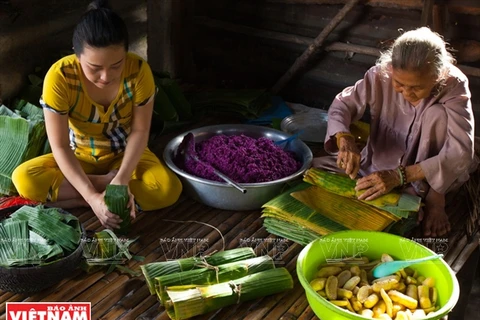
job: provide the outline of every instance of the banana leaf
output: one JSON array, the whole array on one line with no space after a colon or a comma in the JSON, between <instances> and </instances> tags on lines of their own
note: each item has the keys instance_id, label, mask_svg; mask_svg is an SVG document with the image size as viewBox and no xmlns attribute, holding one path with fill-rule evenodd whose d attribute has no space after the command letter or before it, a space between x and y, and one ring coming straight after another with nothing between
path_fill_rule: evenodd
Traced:
<instances>
[{"instance_id":1,"label":"banana leaf","mask_svg":"<svg viewBox=\"0 0 480 320\"><path fill-rule=\"evenodd\" d=\"M156 92L155 96L153 113L152 118L156 121L160 120L165 121L178 121L179 117L176 109L162 87L161 84L162 79L155 78L156 87Z\"/></svg>"},{"instance_id":2,"label":"banana leaf","mask_svg":"<svg viewBox=\"0 0 480 320\"><path fill-rule=\"evenodd\" d=\"M63 215L71 215L66 213L61 213L56 210L46 210L40 205L35 207L24 206L11 214L10 219L16 220L27 221L30 229L42 237L50 241L52 241L60 245L65 252L73 252L79 245L81 237L81 231L79 227L73 227L65 222ZM72 214L68 221L71 221L76 218Z\"/></svg>"},{"instance_id":3,"label":"banana leaf","mask_svg":"<svg viewBox=\"0 0 480 320\"><path fill-rule=\"evenodd\" d=\"M144 257L132 255L129 250L129 246L139 238L129 239L121 239L111 230L106 229L94 234L93 237L85 239L83 246L83 255L84 259L80 266L84 271L89 273L98 271L107 267L106 275L116 269L122 272L126 272L133 276L138 276L141 274L124 266L129 260L143 261Z\"/></svg>"},{"instance_id":4,"label":"banana leaf","mask_svg":"<svg viewBox=\"0 0 480 320\"><path fill-rule=\"evenodd\" d=\"M348 177L340 174L330 172L317 168L310 168L305 172L304 181L322 188L332 193L351 199L355 199L365 191L355 191L356 181ZM401 192L397 190L393 190L387 194L383 195L376 199L368 201L366 200L359 200L367 204L389 212L401 218L408 218L411 211L412 212L418 212L421 204L421 198L417 196Z\"/></svg>"},{"instance_id":5,"label":"banana leaf","mask_svg":"<svg viewBox=\"0 0 480 320\"><path fill-rule=\"evenodd\" d=\"M283 268L276 268L256 273L237 279L226 282L205 286L175 286L167 288L167 292L169 299L166 304L166 310L169 317L177 320L190 318L216 310L229 305L234 305L246 301L285 291L293 288L293 279L288 270Z\"/></svg>"},{"instance_id":6,"label":"banana leaf","mask_svg":"<svg viewBox=\"0 0 480 320\"><path fill-rule=\"evenodd\" d=\"M179 119L184 121L192 119L192 108L189 101L186 98L178 83L174 79L164 78L159 80L160 87L161 87L170 101L174 107L178 115Z\"/></svg>"},{"instance_id":7,"label":"banana leaf","mask_svg":"<svg viewBox=\"0 0 480 320\"><path fill-rule=\"evenodd\" d=\"M155 286L155 278L158 277L179 273L205 267L207 265L214 266L243 260L255 257L255 253L251 247L242 247L233 249L221 251L208 256L198 257L192 257L173 260L154 262L145 264L140 267L143 273L151 294L152 295L156 293Z\"/></svg>"},{"instance_id":8,"label":"banana leaf","mask_svg":"<svg viewBox=\"0 0 480 320\"><path fill-rule=\"evenodd\" d=\"M17 102L14 110L10 110L5 105L0 105L0 145L2 146L0 154L0 193L6 195L11 195L16 194L16 190L11 180L12 173L17 166L25 161L42 154L44 145L47 139L43 115L43 111L39 108L25 101L21 100Z\"/></svg>"},{"instance_id":9,"label":"banana leaf","mask_svg":"<svg viewBox=\"0 0 480 320\"><path fill-rule=\"evenodd\" d=\"M400 220L400 218L388 212L369 205L358 200L348 198L329 192L322 188L317 186L312 186L300 191L292 192L291 195L295 198L322 215L344 226L349 229L356 230L363 230L380 231L384 229L394 222Z\"/></svg>"},{"instance_id":10,"label":"banana leaf","mask_svg":"<svg viewBox=\"0 0 480 320\"><path fill-rule=\"evenodd\" d=\"M253 119L259 117L265 109L271 106L271 94L262 89L248 89L238 90L218 89L220 90L209 91L205 91L190 93L187 97L191 104L193 110L197 112L201 110L208 113L229 115L246 119Z\"/></svg>"},{"instance_id":11,"label":"banana leaf","mask_svg":"<svg viewBox=\"0 0 480 320\"><path fill-rule=\"evenodd\" d=\"M203 268L195 269L178 273L160 276L155 278L155 289L159 300L162 305L169 299L166 291L168 287L186 285L209 285L233 280L252 274L275 268L275 264L270 256L266 255L249 259L218 265L220 266L210 266Z\"/></svg>"},{"instance_id":12,"label":"banana leaf","mask_svg":"<svg viewBox=\"0 0 480 320\"><path fill-rule=\"evenodd\" d=\"M31 207L29 206L23 206L8 217L0 222L0 265L6 267L32 265L44 265L52 263L76 250L80 244L81 229L77 218L68 213L62 213L54 208L46 209L42 206Z\"/></svg>"},{"instance_id":13,"label":"banana leaf","mask_svg":"<svg viewBox=\"0 0 480 320\"><path fill-rule=\"evenodd\" d=\"M291 240L300 244L305 245L311 240L323 235L338 231L346 230L347 228L324 215L314 210L292 196L292 194L311 187L311 185L305 182L301 182L287 190L278 196L274 198L262 206L262 218L264 218L264 225L269 232Z\"/></svg>"},{"instance_id":14,"label":"banana leaf","mask_svg":"<svg viewBox=\"0 0 480 320\"><path fill-rule=\"evenodd\" d=\"M319 238L325 234L320 234L307 228L306 228L297 222L290 222L275 218L271 217L264 217L263 225L267 231L271 233L290 240L303 246L305 246L312 241Z\"/></svg>"}]
</instances>

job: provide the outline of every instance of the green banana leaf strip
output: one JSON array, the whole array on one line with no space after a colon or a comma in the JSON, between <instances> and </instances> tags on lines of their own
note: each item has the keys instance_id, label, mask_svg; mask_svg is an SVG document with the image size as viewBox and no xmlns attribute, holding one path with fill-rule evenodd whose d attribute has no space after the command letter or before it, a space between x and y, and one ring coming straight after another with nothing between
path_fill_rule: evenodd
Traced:
<instances>
[{"instance_id":1,"label":"green banana leaf strip","mask_svg":"<svg viewBox=\"0 0 480 320\"><path fill-rule=\"evenodd\" d=\"M28 206L23 206L12 214L10 217L11 219L28 221L29 228L42 237L49 241L53 241L62 247L68 253L72 252L79 246L81 235L81 230L64 223L61 215L65 214L57 211L45 209L41 206L32 207Z\"/></svg>"},{"instance_id":2,"label":"green banana leaf strip","mask_svg":"<svg viewBox=\"0 0 480 320\"><path fill-rule=\"evenodd\" d=\"M192 108L190 102L186 98L178 83L172 79L164 78L160 80L160 86L165 92L171 102L175 108L179 116L179 120L190 120L193 116L192 112Z\"/></svg>"}]
</instances>

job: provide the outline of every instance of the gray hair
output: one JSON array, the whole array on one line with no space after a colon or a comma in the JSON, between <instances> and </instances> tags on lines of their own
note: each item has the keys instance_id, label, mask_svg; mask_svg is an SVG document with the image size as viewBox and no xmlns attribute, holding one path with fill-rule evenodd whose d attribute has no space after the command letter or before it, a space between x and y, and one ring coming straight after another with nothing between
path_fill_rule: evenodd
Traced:
<instances>
[{"instance_id":1,"label":"gray hair","mask_svg":"<svg viewBox=\"0 0 480 320\"><path fill-rule=\"evenodd\" d=\"M383 73L387 75L390 68L399 69L409 71L425 71L427 69L437 81L441 81L446 77L448 68L452 64L456 62L452 55L447 51L445 42L439 34L432 31L426 27L422 27L404 33L397 38L390 49L382 53L376 64L380 66Z\"/></svg>"}]
</instances>

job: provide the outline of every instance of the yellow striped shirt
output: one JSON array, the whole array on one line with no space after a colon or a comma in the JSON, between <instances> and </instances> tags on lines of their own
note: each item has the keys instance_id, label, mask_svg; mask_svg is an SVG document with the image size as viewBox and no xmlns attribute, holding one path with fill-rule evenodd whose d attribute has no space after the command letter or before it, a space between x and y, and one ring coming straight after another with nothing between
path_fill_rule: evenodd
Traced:
<instances>
[{"instance_id":1,"label":"yellow striped shirt","mask_svg":"<svg viewBox=\"0 0 480 320\"><path fill-rule=\"evenodd\" d=\"M78 156L95 161L111 159L116 155L125 150L127 137L131 131L133 108L145 105L154 96L155 88L153 76L150 68L147 62L133 53L127 53L124 69L122 74L121 87L117 96L106 110L103 106L92 101L82 86L80 63L75 55L66 56L53 64L45 77L42 96L40 100L42 107L60 114L69 114L69 130L70 146Z\"/></svg>"}]
</instances>

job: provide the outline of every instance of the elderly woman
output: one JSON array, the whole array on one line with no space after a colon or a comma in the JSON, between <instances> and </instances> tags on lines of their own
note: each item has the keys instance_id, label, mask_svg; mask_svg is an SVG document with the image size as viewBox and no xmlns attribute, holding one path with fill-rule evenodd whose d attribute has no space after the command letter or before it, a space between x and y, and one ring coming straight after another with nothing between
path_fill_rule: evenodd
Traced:
<instances>
[{"instance_id":1,"label":"elderly woman","mask_svg":"<svg viewBox=\"0 0 480 320\"><path fill-rule=\"evenodd\" d=\"M414 192L424 199L425 206L419 216L424 236L438 236L447 234L451 229L445 210L445 195L468 180L470 172L476 168L477 163L474 159L474 121L467 78L454 64L454 58L447 52L445 43L440 36L424 26L418 29L404 33L395 40L391 49L383 53L375 66L368 70L363 78L337 95L328 111L329 118L324 150L331 154L337 154L336 165L353 179L361 176L356 183L356 190L366 190L358 199L372 200L398 187L406 188L405 192ZM361 118L369 108L370 134L365 147L360 152L349 129L351 123ZM321 158L315 158L313 166L322 166L324 162Z\"/></svg>"}]
</instances>

